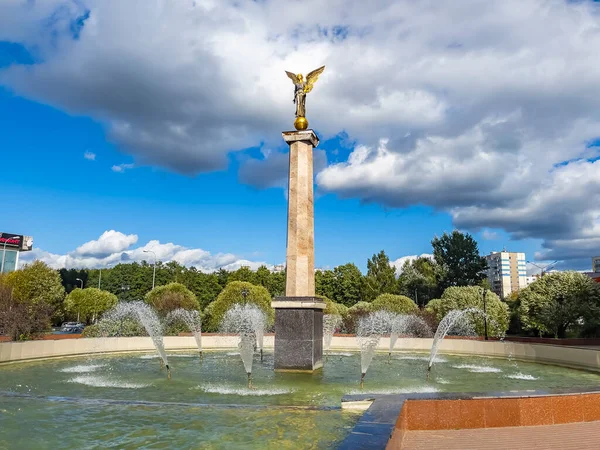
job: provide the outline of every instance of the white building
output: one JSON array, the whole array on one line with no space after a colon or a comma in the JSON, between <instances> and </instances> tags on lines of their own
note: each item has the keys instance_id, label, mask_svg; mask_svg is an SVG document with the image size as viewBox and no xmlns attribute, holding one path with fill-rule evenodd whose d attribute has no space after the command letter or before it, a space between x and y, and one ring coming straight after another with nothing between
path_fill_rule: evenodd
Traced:
<instances>
[{"instance_id":1,"label":"white building","mask_svg":"<svg viewBox=\"0 0 600 450\"><path fill-rule=\"evenodd\" d=\"M526 265L525 253L518 253L502 251L503 252L493 252L486 256L488 266L487 277L493 291L501 298L506 298L513 292L519 291L527 286Z\"/></svg>"},{"instance_id":2,"label":"white building","mask_svg":"<svg viewBox=\"0 0 600 450\"><path fill-rule=\"evenodd\" d=\"M600 272L600 256L598 256L592 258L592 271L595 272Z\"/></svg>"}]
</instances>

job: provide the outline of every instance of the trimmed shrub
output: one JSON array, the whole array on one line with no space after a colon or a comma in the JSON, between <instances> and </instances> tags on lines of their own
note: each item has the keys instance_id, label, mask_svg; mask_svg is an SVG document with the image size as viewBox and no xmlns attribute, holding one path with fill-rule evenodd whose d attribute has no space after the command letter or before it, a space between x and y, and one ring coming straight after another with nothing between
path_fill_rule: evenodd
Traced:
<instances>
[{"instance_id":1,"label":"trimmed shrub","mask_svg":"<svg viewBox=\"0 0 600 450\"><path fill-rule=\"evenodd\" d=\"M148 335L145 329L138 321L128 318L127 318L119 322L116 321L100 322L98 324L87 326L82 333L83 337L113 337L117 336L122 337L147 336Z\"/></svg>"},{"instance_id":2,"label":"trimmed shrub","mask_svg":"<svg viewBox=\"0 0 600 450\"><path fill-rule=\"evenodd\" d=\"M418 308L414 301L405 296L392 294L381 294L371 303L371 310L376 311L383 310L398 314L407 314L415 312L419 309Z\"/></svg>"},{"instance_id":3,"label":"trimmed shrub","mask_svg":"<svg viewBox=\"0 0 600 450\"><path fill-rule=\"evenodd\" d=\"M348 312L346 318L343 323L343 326L347 333L355 333L357 324L359 319L372 311L371 307L371 303L365 302L359 302L354 305L348 309Z\"/></svg>"},{"instance_id":4,"label":"trimmed shrub","mask_svg":"<svg viewBox=\"0 0 600 450\"><path fill-rule=\"evenodd\" d=\"M176 309L181 308L189 310L198 310L200 306L195 294L180 283L170 283L168 284L156 287L145 296L145 301L156 309L160 315L165 316L170 312Z\"/></svg>"},{"instance_id":5,"label":"trimmed shrub","mask_svg":"<svg viewBox=\"0 0 600 450\"><path fill-rule=\"evenodd\" d=\"M445 290L441 299L435 299L430 301L425 310L435 313L437 321L441 321L446 314L452 310L462 310L470 308L476 308L483 311L483 307L482 288L475 286L465 286L461 287L450 287ZM500 300L498 296L492 291L487 291L486 298L486 307L488 319L488 335L493 336L503 335L508 328L509 322L509 318L508 305ZM482 315L474 314L475 331L480 335L484 335L484 321Z\"/></svg>"},{"instance_id":6,"label":"trimmed shrub","mask_svg":"<svg viewBox=\"0 0 600 450\"><path fill-rule=\"evenodd\" d=\"M341 315L338 308L338 304L326 297L317 295L316 297L320 299L326 303L326 307L323 311L323 314L336 315Z\"/></svg>"},{"instance_id":7,"label":"trimmed shrub","mask_svg":"<svg viewBox=\"0 0 600 450\"><path fill-rule=\"evenodd\" d=\"M109 292L94 288L88 288L84 289L75 289L69 293L65 299L64 304L65 310L74 318L78 316L80 321L93 321L101 314L116 305L118 301L117 296Z\"/></svg>"},{"instance_id":8,"label":"trimmed shrub","mask_svg":"<svg viewBox=\"0 0 600 450\"><path fill-rule=\"evenodd\" d=\"M209 305L210 309L210 329L218 330L225 313L235 304L254 304L264 311L267 316L267 326L273 325L274 319L274 310L271 306L271 296L266 288L254 285L248 282L236 281L227 284L214 302ZM248 293L245 298L242 294L244 290Z\"/></svg>"}]
</instances>

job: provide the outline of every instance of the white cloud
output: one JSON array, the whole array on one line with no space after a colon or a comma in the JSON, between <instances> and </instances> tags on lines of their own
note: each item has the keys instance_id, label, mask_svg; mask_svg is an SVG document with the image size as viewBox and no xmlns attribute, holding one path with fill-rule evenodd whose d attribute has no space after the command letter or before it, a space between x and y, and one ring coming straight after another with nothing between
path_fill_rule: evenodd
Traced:
<instances>
[{"instance_id":1,"label":"white cloud","mask_svg":"<svg viewBox=\"0 0 600 450\"><path fill-rule=\"evenodd\" d=\"M212 272L221 268L228 270L235 270L243 266L248 266L255 271L260 265L273 266L260 261L251 261L229 253L220 253L214 254L202 249L189 248L172 243L161 243L157 240L152 240L139 247L132 248L138 241L138 236L134 234L128 235L114 230L110 230L103 233L98 239L87 242L78 247L74 251L63 254L55 254L36 248L30 252L23 253L20 259L24 262L40 260L57 269L62 268L96 268L112 266L121 263L129 263L137 261L153 261L153 255L143 252L149 250L155 253L157 260L164 262L174 261L189 267L193 266L204 272Z\"/></svg>"},{"instance_id":2,"label":"white cloud","mask_svg":"<svg viewBox=\"0 0 600 450\"><path fill-rule=\"evenodd\" d=\"M424 253L419 255L410 255L401 257L393 261L390 261L390 265L396 268L396 273L398 274L402 273L402 267L407 261L411 262L419 258L426 258L433 259L433 255L431 254Z\"/></svg>"},{"instance_id":3,"label":"white cloud","mask_svg":"<svg viewBox=\"0 0 600 450\"><path fill-rule=\"evenodd\" d=\"M78 247L74 253L80 256L104 257L116 253L123 252L138 241L138 236L134 234L126 235L120 232L113 230L103 232L99 239L90 241Z\"/></svg>"},{"instance_id":4,"label":"white cloud","mask_svg":"<svg viewBox=\"0 0 600 450\"><path fill-rule=\"evenodd\" d=\"M94 161L96 160L96 154L90 151L86 151L84 154L84 158L87 160Z\"/></svg>"},{"instance_id":5,"label":"white cloud","mask_svg":"<svg viewBox=\"0 0 600 450\"><path fill-rule=\"evenodd\" d=\"M488 229L484 229L486 230L483 230L482 235L481 235L484 240L495 240L499 239L499 236L497 232Z\"/></svg>"},{"instance_id":6,"label":"white cloud","mask_svg":"<svg viewBox=\"0 0 600 450\"><path fill-rule=\"evenodd\" d=\"M121 164L117 165L113 165L111 169L114 172L119 173L123 173L127 170L135 167L135 165L133 164Z\"/></svg>"},{"instance_id":7,"label":"white cloud","mask_svg":"<svg viewBox=\"0 0 600 450\"><path fill-rule=\"evenodd\" d=\"M542 256L570 260L587 252L600 254L600 176L598 147L588 146L599 138L596 97L600 92L600 67L596 62L600 46L600 5L590 1L541 0L488 2L478 0L434 1L287 0L255 2L219 1L178 2L130 0L21 2L9 0L0 5L0 38L28 46L39 63L26 66L14 65L0 71L0 83L20 94L102 122L119 149L133 156L136 165L157 165L189 175L226 168L229 152L259 146L276 149L282 145L280 132L293 126L292 87L283 70L306 72L325 63L327 67L307 101L308 119L325 140L344 131L356 146L347 161L325 167L317 176L319 190L394 208L422 204L450 213L456 227L471 230L485 228L504 230L513 238L542 238ZM280 185L281 152L274 151L259 163L248 162L239 179L260 184L260 175L273 170L263 184ZM112 169L122 172L129 167L118 165Z\"/></svg>"}]
</instances>

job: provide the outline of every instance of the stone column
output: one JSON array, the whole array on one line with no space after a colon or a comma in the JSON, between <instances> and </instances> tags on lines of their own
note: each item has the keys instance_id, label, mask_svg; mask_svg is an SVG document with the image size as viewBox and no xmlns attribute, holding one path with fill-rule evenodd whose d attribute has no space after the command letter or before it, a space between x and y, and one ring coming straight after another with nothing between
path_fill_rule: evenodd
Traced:
<instances>
[{"instance_id":1,"label":"stone column","mask_svg":"<svg viewBox=\"0 0 600 450\"><path fill-rule=\"evenodd\" d=\"M323 311L325 303L315 297L314 264L314 211L313 188L313 148L317 146L319 141L313 130L284 132L282 137L290 146L290 156L288 198L288 220L286 270L286 296L274 299L272 305L275 309L275 371L306 371L311 372L322 367Z\"/></svg>"}]
</instances>

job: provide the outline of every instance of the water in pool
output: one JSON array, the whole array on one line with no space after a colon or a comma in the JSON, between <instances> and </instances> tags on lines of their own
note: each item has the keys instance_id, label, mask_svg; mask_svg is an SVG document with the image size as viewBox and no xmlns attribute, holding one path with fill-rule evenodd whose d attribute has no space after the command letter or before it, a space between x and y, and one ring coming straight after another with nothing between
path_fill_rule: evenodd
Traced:
<instances>
[{"instance_id":1,"label":"water in pool","mask_svg":"<svg viewBox=\"0 0 600 450\"><path fill-rule=\"evenodd\" d=\"M173 353L169 355L173 376L169 382L156 354L127 354L58 359L0 366L0 448L188 448L330 448L341 442L358 418L357 413L341 411L340 400L346 394L361 393L450 392L484 392L597 386L600 376L593 373L553 366L480 357L439 355L428 382L425 378L429 355L414 353L395 353L388 363L387 353L377 354L367 373L363 390L359 388L361 366L359 353L331 352L322 371L312 375L273 372L273 354L266 353L263 361L255 357L253 368L254 389L249 389L242 362L236 351L224 352L205 352L201 362L196 353Z\"/></svg>"}]
</instances>

